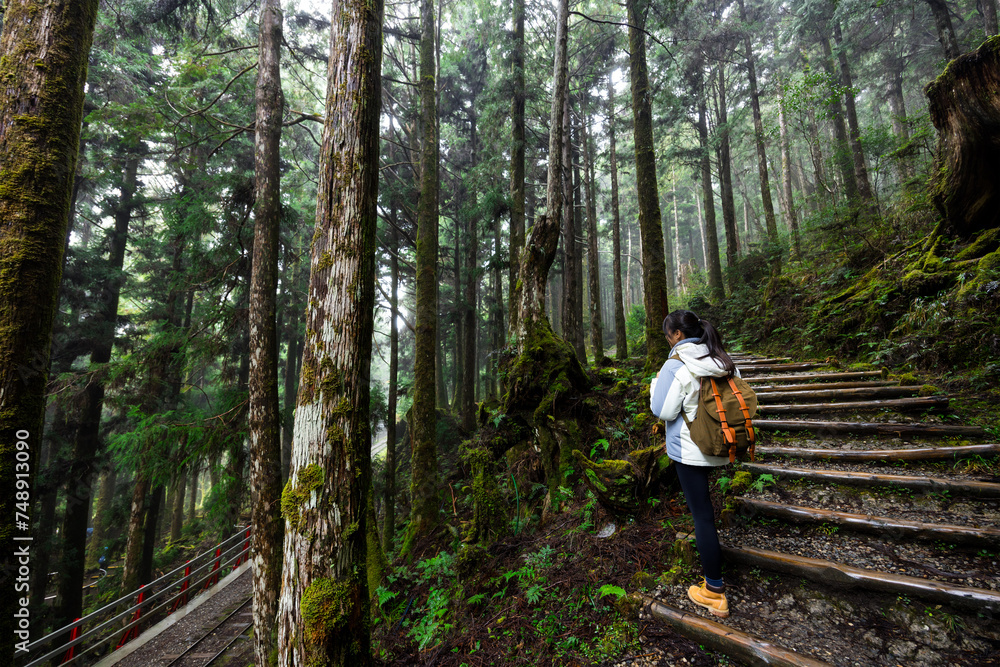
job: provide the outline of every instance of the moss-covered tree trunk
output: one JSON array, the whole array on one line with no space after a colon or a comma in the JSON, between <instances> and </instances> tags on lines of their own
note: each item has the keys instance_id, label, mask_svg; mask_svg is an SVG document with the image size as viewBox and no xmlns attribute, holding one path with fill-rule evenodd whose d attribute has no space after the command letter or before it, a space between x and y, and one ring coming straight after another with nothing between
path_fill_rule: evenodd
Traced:
<instances>
[{"instance_id":1,"label":"moss-covered tree trunk","mask_svg":"<svg viewBox=\"0 0 1000 667\"><path fill-rule=\"evenodd\" d=\"M188 471L186 466L182 466L175 478L173 492L171 496L170 515L170 541L177 541L181 538L184 515L184 504L186 497L186 488L188 476Z\"/></svg>"},{"instance_id":2,"label":"moss-covered tree trunk","mask_svg":"<svg viewBox=\"0 0 1000 667\"><path fill-rule=\"evenodd\" d=\"M608 122L610 162L613 258L613 289L616 353L616 359L623 360L628 357L626 330L623 296L621 251L621 227L619 201L619 191L616 146L615 119L616 112L615 107L614 86L610 71L608 77Z\"/></svg>"},{"instance_id":3,"label":"moss-covered tree trunk","mask_svg":"<svg viewBox=\"0 0 1000 667\"><path fill-rule=\"evenodd\" d=\"M932 194L935 205L953 232L962 237L968 237L980 230L1000 227L1000 189L996 180L1000 171L1000 40L1000 36L993 36L978 49L951 62L943 74L926 87L931 119L938 132L938 142L932 179Z\"/></svg>"},{"instance_id":4,"label":"moss-covered tree trunk","mask_svg":"<svg viewBox=\"0 0 1000 667\"><path fill-rule=\"evenodd\" d=\"M284 561L278 616L278 664L288 666L321 665L366 665L371 663L368 569L368 507L371 482L370 369L374 308L383 4L378 0L365 4L335 2L332 9L326 112L320 159L320 180L308 295L307 330L295 419L292 470L280 502L285 520Z\"/></svg>"},{"instance_id":5,"label":"moss-covered tree trunk","mask_svg":"<svg viewBox=\"0 0 1000 667\"><path fill-rule=\"evenodd\" d=\"M0 182L0 436L0 479L6 489L0 508L6 518L0 529L0 539L6 554L13 554L14 539L28 537L32 504L30 495L42 431L52 329L62 268L71 197L79 143L88 60L98 8L98 0L9 0L5 6L0 44ZM5 595L0 653L13 656L15 595Z\"/></svg>"},{"instance_id":6,"label":"moss-covered tree trunk","mask_svg":"<svg viewBox=\"0 0 1000 667\"><path fill-rule=\"evenodd\" d=\"M663 320L669 311L666 289L666 272L664 256L652 126L651 91L648 78L644 29L646 12L651 0L626 0L629 27L630 79L634 128L635 166L639 211L639 222L642 251L643 302L646 314L645 326L647 353L645 368L649 371L657 369L665 360L670 349L661 331Z\"/></svg>"},{"instance_id":7,"label":"moss-covered tree trunk","mask_svg":"<svg viewBox=\"0 0 1000 667\"><path fill-rule=\"evenodd\" d=\"M250 471L253 581L254 651L257 665L266 665L276 643L275 623L281 579L283 525L280 512L282 482L278 384L278 349L276 311L280 217L281 213L280 166L280 143L283 103L280 74L280 53L282 38L282 12L280 0L264 0L260 13L258 75L256 86L254 238L249 310L249 337L250 349L248 426Z\"/></svg>"},{"instance_id":8,"label":"moss-covered tree trunk","mask_svg":"<svg viewBox=\"0 0 1000 667\"><path fill-rule=\"evenodd\" d=\"M412 505L407 541L432 529L438 524L438 471L436 437L435 380L437 343L438 291L437 268L438 246L438 148L434 46L434 0L421 0L420 85L422 141L421 145L416 264L415 349L411 440L412 446Z\"/></svg>"},{"instance_id":9,"label":"moss-covered tree trunk","mask_svg":"<svg viewBox=\"0 0 1000 667\"><path fill-rule=\"evenodd\" d=\"M561 314L562 337L572 345L578 357L586 359L581 313L582 309L582 286L579 280L579 266L581 261L577 239L576 209L574 205L572 133L571 110L569 102L568 81L567 76L566 89L563 96L562 137L562 185L563 263L562 282L563 294Z\"/></svg>"}]
</instances>

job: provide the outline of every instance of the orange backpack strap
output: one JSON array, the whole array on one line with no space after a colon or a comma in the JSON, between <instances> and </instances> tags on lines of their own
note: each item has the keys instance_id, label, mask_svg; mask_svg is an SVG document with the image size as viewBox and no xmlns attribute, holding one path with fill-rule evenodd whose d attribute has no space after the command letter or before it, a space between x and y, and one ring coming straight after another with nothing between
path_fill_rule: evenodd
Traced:
<instances>
[{"instance_id":1,"label":"orange backpack strap","mask_svg":"<svg viewBox=\"0 0 1000 667\"><path fill-rule=\"evenodd\" d=\"M752 461L755 460L755 435L749 410L743 397L732 377L729 377L728 381L740 405L740 408L744 415L745 421L745 426L749 443L749 453ZM734 454L731 449L730 455L731 463L734 459Z\"/></svg>"},{"instance_id":2,"label":"orange backpack strap","mask_svg":"<svg viewBox=\"0 0 1000 667\"><path fill-rule=\"evenodd\" d=\"M718 388L714 378L709 378L710 380L713 393L716 405L717 412L721 423L721 428L727 442L731 445L736 444L736 438L735 429L729 426L726 418L726 414Z\"/></svg>"}]
</instances>

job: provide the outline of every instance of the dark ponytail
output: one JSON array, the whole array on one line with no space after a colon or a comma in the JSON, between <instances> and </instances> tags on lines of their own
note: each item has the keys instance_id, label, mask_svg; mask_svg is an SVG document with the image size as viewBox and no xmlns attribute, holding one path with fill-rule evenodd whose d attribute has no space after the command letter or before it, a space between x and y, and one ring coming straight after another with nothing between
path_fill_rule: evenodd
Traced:
<instances>
[{"instance_id":1,"label":"dark ponytail","mask_svg":"<svg viewBox=\"0 0 1000 667\"><path fill-rule=\"evenodd\" d=\"M736 368L734 363L725 350L721 336L709 321L700 319L695 313L687 310L674 310L663 321L663 332L666 337L672 332L681 331L686 338L698 338L708 349L708 353L701 358L710 357L718 362L723 369L730 375L734 373Z\"/></svg>"}]
</instances>

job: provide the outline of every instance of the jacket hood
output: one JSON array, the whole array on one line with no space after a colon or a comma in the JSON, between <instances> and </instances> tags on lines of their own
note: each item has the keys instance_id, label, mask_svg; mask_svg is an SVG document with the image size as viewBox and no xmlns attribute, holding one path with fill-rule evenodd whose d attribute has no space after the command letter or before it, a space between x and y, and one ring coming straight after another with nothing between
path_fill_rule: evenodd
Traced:
<instances>
[{"instance_id":1,"label":"jacket hood","mask_svg":"<svg viewBox=\"0 0 1000 667\"><path fill-rule=\"evenodd\" d=\"M699 339L689 339L678 343L672 351L671 356L677 354L693 377L723 377L728 374L718 361L708 356L708 349L706 345L696 342Z\"/></svg>"}]
</instances>

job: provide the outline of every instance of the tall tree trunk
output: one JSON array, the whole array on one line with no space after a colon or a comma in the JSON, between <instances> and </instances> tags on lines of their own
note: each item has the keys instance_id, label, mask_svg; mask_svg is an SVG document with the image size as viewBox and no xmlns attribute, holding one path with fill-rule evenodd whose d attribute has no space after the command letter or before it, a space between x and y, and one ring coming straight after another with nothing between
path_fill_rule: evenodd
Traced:
<instances>
[{"instance_id":1,"label":"tall tree trunk","mask_svg":"<svg viewBox=\"0 0 1000 667\"><path fill-rule=\"evenodd\" d=\"M276 644L275 622L281 579L283 525L280 512L282 485L276 308L281 200L280 175L280 143L283 107L280 72L283 15L280 0L264 0L260 12L258 75L256 86L255 159L255 223L249 310L250 357L248 430L250 465L253 586L254 652L257 664L265 665Z\"/></svg>"},{"instance_id":2,"label":"tall tree trunk","mask_svg":"<svg viewBox=\"0 0 1000 667\"><path fill-rule=\"evenodd\" d=\"M156 544L159 538L159 519L164 503L165 489L163 484L155 485L149 495L148 504L143 530L143 536L142 553L138 575L140 584L146 584L153 580L154 553Z\"/></svg>"},{"instance_id":3,"label":"tall tree trunk","mask_svg":"<svg viewBox=\"0 0 1000 667\"><path fill-rule=\"evenodd\" d=\"M127 527L126 546L122 577L121 589L123 594L134 592L143 583L140 574L143 544L143 526L145 522L147 494L149 487L149 478L145 470L145 464L140 462L134 484L129 515L129 523Z\"/></svg>"},{"instance_id":4,"label":"tall tree trunk","mask_svg":"<svg viewBox=\"0 0 1000 667\"><path fill-rule=\"evenodd\" d=\"M621 229L619 199L619 190L616 149L614 85L609 71L608 78L608 120L610 149L611 192L613 257L613 292L616 350L616 359L623 360L628 358L625 316L623 296L621 250Z\"/></svg>"},{"instance_id":5,"label":"tall tree trunk","mask_svg":"<svg viewBox=\"0 0 1000 667\"><path fill-rule=\"evenodd\" d=\"M793 198L792 179L792 168L790 150L790 140L787 125L786 106L784 93L783 82L779 80L778 86L779 94L779 137L781 152L781 161L782 181L784 196L782 200L784 216L792 233L794 255L796 259L801 258L801 247L798 222Z\"/></svg>"},{"instance_id":6,"label":"tall tree trunk","mask_svg":"<svg viewBox=\"0 0 1000 667\"><path fill-rule=\"evenodd\" d=\"M367 577L368 507L371 484L370 370L374 307L383 3L377 0L365 5L333 3L328 90L321 154L315 238L312 251L306 339L295 420L292 472L282 496L282 513L286 521L281 596L278 615L278 665L366 665L371 664L369 590ZM423 384L424 398L433 418L433 384ZM420 45L433 66L432 41ZM433 178L436 167L425 163L422 178ZM424 137L436 137L432 116ZM433 328L429 372L433 381ZM433 68L426 91L433 98ZM424 7L425 30L432 12Z\"/></svg>"},{"instance_id":7,"label":"tall tree trunk","mask_svg":"<svg viewBox=\"0 0 1000 667\"><path fill-rule=\"evenodd\" d=\"M858 122L853 84L850 67L844 45L839 21L834 21L834 38L838 47L838 57L841 73L841 78L849 133L848 137L853 163L854 172L858 185L859 194L863 202L870 207L872 213L877 213L874 196L870 183L860 138L860 127Z\"/></svg>"},{"instance_id":8,"label":"tall tree trunk","mask_svg":"<svg viewBox=\"0 0 1000 667\"><path fill-rule=\"evenodd\" d=\"M906 109L902 87L903 59L893 54L883 58L883 64L886 75L886 84L885 89L892 127L899 147L893 154L896 159L898 173L900 182L905 183L914 178L915 172L913 161L913 149L909 132Z\"/></svg>"},{"instance_id":9,"label":"tall tree trunk","mask_svg":"<svg viewBox=\"0 0 1000 667\"><path fill-rule=\"evenodd\" d=\"M182 466L176 477L174 489L171 498L173 503L170 507L170 514L171 518L170 527L170 541L176 541L180 540L182 532L184 515L184 504L186 497L187 470L186 466Z\"/></svg>"},{"instance_id":10,"label":"tall tree trunk","mask_svg":"<svg viewBox=\"0 0 1000 667\"><path fill-rule=\"evenodd\" d=\"M646 10L651 0L626 0L629 26L630 78L634 128L635 163L640 233L642 247L643 299L646 315L645 327L647 350L645 367L647 371L658 369L669 352L669 345L662 333L662 321L669 312L666 288L666 273L662 239L652 123L651 99L652 95L648 79L644 30Z\"/></svg>"},{"instance_id":11,"label":"tall tree trunk","mask_svg":"<svg viewBox=\"0 0 1000 667\"><path fill-rule=\"evenodd\" d=\"M977 7L983 19L985 33L987 37L1000 34L1000 27L998 27L998 16L996 0L977 0Z\"/></svg>"},{"instance_id":12,"label":"tall tree trunk","mask_svg":"<svg viewBox=\"0 0 1000 667\"><path fill-rule=\"evenodd\" d=\"M731 168L731 145L726 95L725 63L720 62L718 66L718 106L717 115L719 123L719 157L720 195L726 241L726 263L730 271L730 289L735 288L736 272L731 270L736 266L740 249L737 228Z\"/></svg>"},{"instance_id":13,"label":"tall tree trunk","mask_svg":"<svg viewBox=\"0 0 1000 667\"><path fill-rule=\"evenodd\" d=\"M385 505L383 536L384 552L389 553L394 550L396 487L396 467L397 405L399 354L398 310L399 266L398 256L399 244L397 212L394 200L390 200L391 233L390 260L391 273L390 284L390 345L388 402L387 411Z\"/></svg>"},{"instance_id":14,"label":"tall tree trunk","mask_svg":"<svg viewBox=\"0 0 1000 667\"><path fill-rule=\"evenodd\" d=\"M584 114L581 137L584 161L584 178L586 186L586 206L588 229L588 274L590 298L590 321L591 343L594 355L595 363L600 364L605 357L603 342L603 324L602 317L598 234L597 224L595 182L593 167L591 139L588 127L591 119Z\"/></svg>"},{"instance_id":15,"label":"tall tree trunk","mask_svg":"<svg viewBox=\"0 0 1000 667\"><path fill-rule=\"evenodd\" d=\"M580 360L586 360L586 352L583 348L583 330L579 315L581 308L580 298L582 287L578 281L579 275L578 266L581 261L578 250L574 201L572 149L572 127L567 79L567 89L563 96L564 102L562 121L562 162L563 166L562 177L563 196L562 201L563 242L564 253L563 276L562 326L563 336L573 347Z\"/></svg>"},{"instance_id":16,"label":"tall tree trunk","mask_svg":"<svg viewBox=\"0 0 1000 667\"><path fill-rule=\"evenodd\" d=\"M705 237L709 294L716 303L720 303L725 297L719 251L714 194L712 184L711 157L707 123L706 97L703 82L701 68L698 72L698 131L701 150L701 174L703 198L704 199Z\"/></svg>"},{"instance_id":17,"label":"tall tree trunk","mask_svg":"<svg viewBox=\"0 0 1000 667\"><path fill-rule=\"evenodd\" d=\"M491 322L493 359L489 364L488 380L490 387L490 398L496 398L503 391L495 361L496 355L505 345L504 302L501 263L501 243L499 215L495 215L493 221L493 254L492 258L493 278L493 297Z\"/></svg>"},{"instance_id":18,"label":"tall tree trunk","mask_svg":"<svg viewBox=\"0 0 1000 667\"><path fill-rule=\"evenodd\" d=\"M858 205L860 198L860 188L854 168L853 157L840 94L836 92L831 94L830 105L830 114L835 136L835 160L842 178L846 197L851 205ZM820 41L824 52L823 63L828 79L832 85L837 79L832 60L832 49L825 28L820 30Z\"/></svg>"},{"instance_id":19,"label":"tall tree trunk","mask_svg":"<svg viewBox=\"0 0 1000 667\"><path fill-rule=\"evenodd\" d=\"M109 522L109 516L115 493L118 475L117 469L111 464L102 479L94 506L93 519L93 531L89 540L85 565L85 571L98 567L98 562L104 551L104 542L108 534Z\"/></svg>"},{"instance_id":20,"label":"tall tree trunk","mask_svg":"<svg viewBox=\"0 0 1000 667\"><path fill-rule=\"evenodd\" d=\"M6 4L0 41L0 78L7 83L0 91L0 247L0 286L3 296L0 311L0 477L7 492L0 503L6 521L0 535L7 554L13 553L15 540L28 537L31 524L29 497L35 474L43 425L52 330L62 270L76 161L79 145L88 57L98 9L98 0L9 0ZM0 652L13 656L15 595L5 595Z\"/></svg>"},{"instance_id":21,"label":"tall tree trunk","mask_svg":"<svg viewBox=\"0 0 1000 667\"><path fill-rule=\"evenodd\" d=\"M514 30L512 48L512 75L513 91L511 109L512 135L511 160L511 202L509 281L509 295L512 301L518 273L519 254L524 245L525 223L525 61L524 53L525 45L524 25L525 21L525 0L514 0L513 5ZM514 304L511 300L509 310L514 311Z\"/></svg>"},{"instance_id":22,"label":"tall tree trunk","mask_svg":"<svg viewBox=\"0 0 1000 667\"><path fill-rule=\"evenodd\" d=\"M773 276L781 273L781 252L773 204L771 196L765 144L765 138L760 106L756 74L756 68L744 0L739 0L740 16L744 24L743 37L753 119L759 179L761 188L761 196L768 237L771 247L768 253Z\"/></svg>"},{"instance_id":23,"label":"tall tree trunk","mask_svg":"<svg viewBox=\"0 0 1000 667\"><path fill-rule=\"evenodd\" d=\"M934 19L939 41L943 48L945 56L948 60L953 60L962 54L952 23L950 11L948 8L945 0L925 0L931 9L932 13Z\"/></svg>"},{"instance_id":24,"label":"tall tree trunk","mask_svg":"<svg viewBox=\"0 0 1000 667\"><path fill-rule=\"evenodd\" d=\"M282 487L287 480L290 470L293 430L293 416L296 398L295 396L298 383L298 369L302 353L302 340L298 315L302 311L300 302L296 296L300 273L300 260L296 260L290 267L292 253L286 251L285 267L286 275L283 285L283 292L288 296L284 321L285 337L287 341L287 350L283 375L283 392L281 444Z\"/></svg>"},{"instance_id":25,"label":"tall tree trunk","mask_svg":"<svg viewBox=\"0 0 1000 667\"><path fill-rule=\"evenodd\" d=\"M465 337L463 329L465 325L464 310L464 286L462 282L462 265L460 247L460 221L457 216L454 220L453 237L453 306L451 312L445 319L450 325L450 333L454 338L452 371L453 389L451 403L457 411L461 409L464 394L465 372L464 368L466 359L464 351ZM444 365L444 347L439 350L437 365L439 369ZM459 197L462 202L467 195L467 191L459 184ZM438 327L438 336L444 339L446 327ZM438 409L446 409L448 405L441 402L440 395L437 404ZM441 391L440 377L444 371L438 370L438 379L439 395Z\"/></svg>"},{"instance_id":26,"label":"tall tree trunk","mask_svg":"<svg viewBox=\"0 0 1000 667\"><path fill-rule=\"evenodd\" d=\"M470 194L471 198L470 213L467 223L466 279L463 308L464 364L463 392L459 412L463 426L470 433L475 430L476 422L475 395L476 382L478 377L477 348L478 333L477 320L478 281L482 279L478 269L478 253L479 245L477 211L477 193L474 187ZM476 97L473 93L469 113L471 148L471 169L475 169L478 162L478 146Z\"/></svg>"},{"instance_id":27,"label":"tall tree trunk","mask_svg":"<svg viewBox=\"0 0 1000 667\"><path fill-rule=\"evenodd\" d=\"M419 534L426 534L438 524L438 473L434 392L435 345L437 326L438 185L438 138L436 120L436 81L434 64L434 13L433 0L421 0L420 82L422 142L416 261L416 344L414 370L411 443L412 447L412 506L407 541L402 550L408 551L410 541Z\"/></svg>"},{"instance_id":28,"label":"tall tree trunk","mask_svg":"<svg viewBox=\"0 0 1000 667\"><path fill-rule=\"evenodd\" d=\"M120 293L124 280L123 267L134 198L137 188L137 172L140 160L136 147L125 147L124 170L119 198L114 210L115 228L111 235L107 267L110 278L102 286L93 323L95 329L90 360L93 375L83 392L80 422L76 433L72 467L67 475L66 504L62 532L64 541L63 558L60 567L60 604L57 623L64 626L82 615L87 530L91 500L91 488L96 458L100 447L99 432L105 392L103 374L111 356L114 342Z\"/></svg>"},{"instance_id":29,"label":"tall tree trunk","mask_svg":"<svg viewBox=\"0 0 1000 667\"><path fill-rule=\"evenodd\" d=\"M189 507L187 517L188 522L191 523L195 521L196 515L197 502L199 498L199 485L201 469L200 468L200 461L196 460L191 464L190 497Z\"/></svg>"},{"instance_id":30,"label":"tall tree trunk","mask_svg":"<svg viewBox=\"0 0 1000 667\"><path fill-rule=\"evenodd\" d=\"M73 435L66 406L56 401L50 426L42 437L40 462L45 474L36 476L34 494L40 507L35 516L35 528L32 534L32 540L34 555L29 585L30 595L30 606L39 613L43 608L52 558L58 553L58 540L56 536L56 514L63 486L61 482L66 475L67 459L70 453L68 443L72 440ZM69 371L59 368L63 364L53 364L53 373Z\"/></svg>"}]
</instances>

